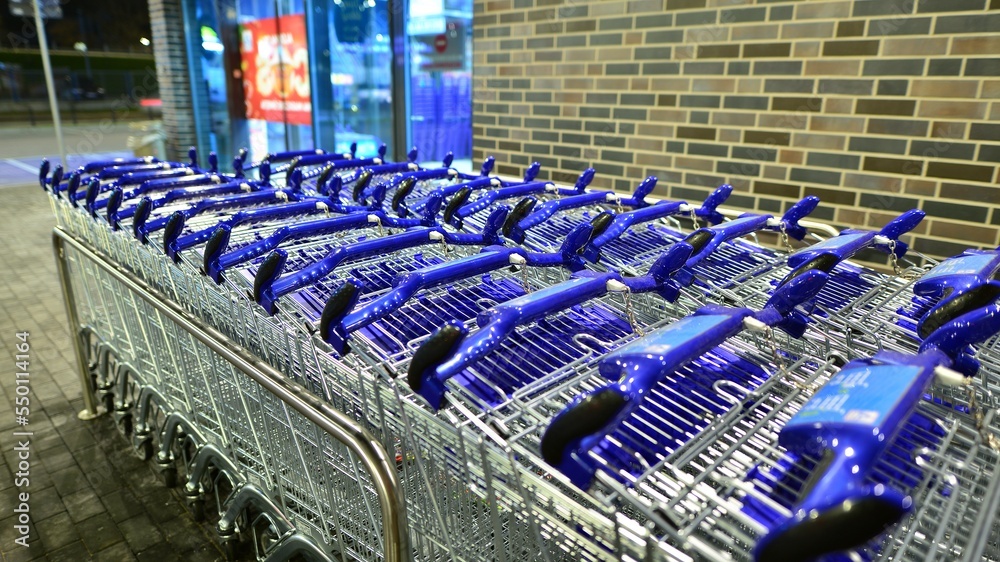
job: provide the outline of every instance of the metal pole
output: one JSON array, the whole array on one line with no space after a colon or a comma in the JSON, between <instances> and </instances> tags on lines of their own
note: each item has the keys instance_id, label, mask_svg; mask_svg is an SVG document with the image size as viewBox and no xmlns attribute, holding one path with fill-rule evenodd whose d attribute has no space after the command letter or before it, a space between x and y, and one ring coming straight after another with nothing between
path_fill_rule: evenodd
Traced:
<instances>
[{"instance_id":1,"label":"metal pole","mask_svg":"<svg viewBox=\"0 0 1000 562\"><path fill-rule=\"evenodd\" d=\"M59 111L48 49L46 33L41 8L42 2L38 0L33 0L35 20L48 93L49 100L60 158L64 169L68 169Z\"/></svg>"}]
</instances>

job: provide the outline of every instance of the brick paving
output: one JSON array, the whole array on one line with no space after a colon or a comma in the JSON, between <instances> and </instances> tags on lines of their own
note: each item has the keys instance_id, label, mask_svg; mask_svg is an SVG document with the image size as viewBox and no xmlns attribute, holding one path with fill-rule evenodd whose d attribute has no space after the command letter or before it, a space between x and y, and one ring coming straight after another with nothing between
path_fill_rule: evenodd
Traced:
<instances>
[{"instance_id":1,"label":"brick paving","mask_svg":"<svg viewBox=\"0 0 1000 562\"><path fill-rule=\"evenodd\" d=\"M113 561L140 560L200 562L224 559L212 539L211 525L195 522L185 508L178 490L165 488L151 465L138 459L117 432L109 415L93 421L79 421L75 414L84 408L49 236L54 223L47 199L36 185L5 188L0 199L0 265L0 358L7 364L0 366L0 446L3 462L0 466L0 552L4 561ZM15 384L15 332L29 331L31 402L29 425L19 429L13 411ZM15 430L33 431L30 447L30 487L19 489L14 486L17 459ZM27 549L15 543L17 493L30 492L30 540Z\"/></svg>"}]
</instances>

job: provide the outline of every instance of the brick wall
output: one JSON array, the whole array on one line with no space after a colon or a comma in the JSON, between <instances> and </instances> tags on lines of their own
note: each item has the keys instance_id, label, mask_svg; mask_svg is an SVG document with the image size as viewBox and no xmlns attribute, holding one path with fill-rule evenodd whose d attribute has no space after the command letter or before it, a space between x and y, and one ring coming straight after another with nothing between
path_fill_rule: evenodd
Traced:
<instances>
[{"instance_id":1,"label":"brick wall","mask_svg":"<svg viewBox=\"0 0 1000 562\"><path fill-rule=\"evenodd\" d=\"M153 49L158 81L163 104L162 109L164 130L167 136L166 145L167 156L171 159L186 162L188 148L197 144L195 121L193 110L186 44L184 34L181 0L148 0L150 13ZM207 153L200 156L201 164L207 166Z\"/></svg>"},{"instance_id":2,"label":"brick wall","mask_svg":"<svg viewBox=\"0 0 1000 562\"><path fill-rule=\"evenodd\" d=\"M576 1L568 0L475 0L474 143L476 157L495 154L502 172L516 173L534 158L557 179L570 180L589 164L600 172L593 185L628 190L649 174L659 176L658 195L696 200L724 181L737 187L730 206L776 212L805 195L816 194L824 201L814 216L840 226L881 225L892 213L920 206L929 216L914 235L916 249L932 255L952 255L969 246L997 246L1000 223L1000 78L1000 0L859 0L855 1L691 0Z\"/></svg>"}]
</instances>

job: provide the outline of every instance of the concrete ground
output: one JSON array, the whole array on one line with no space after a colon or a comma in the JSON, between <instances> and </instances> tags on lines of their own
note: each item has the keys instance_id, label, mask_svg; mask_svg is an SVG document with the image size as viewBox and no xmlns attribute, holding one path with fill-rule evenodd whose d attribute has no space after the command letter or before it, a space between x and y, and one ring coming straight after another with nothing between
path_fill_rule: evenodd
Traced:
<instances>
[{"instance_id":1,"label":"concrete ground","mask_svg":"<svg viewBox=\"0 0 1000 562\"><path fill-rule=\"evenodd\" d=\"M206 524L196 523L187 512L177 489L165 488L152 466L136 458L107 415L92 421L80 421L75 414L83 408L81 386L75 370L75 360L52 253L50 233L54 223L47 198L36 184L0 188L0 331L0 428L0 552L4 561L50 560L69 561L103 560L208 561L223 559ZM15 365L17 332L29 332L30 413L27 426L19 426L15 417L15 372L24 367ZM36 155L43 153L44 141L30 131L22 134L24 143L11 142L10 134L0 141L0 154ZM31 521L27 548L16 544L18 493L29 492L28 508ZM30 431L28 486L17 488L18 454L19 431Z\"/></svg>"}]
</instances>

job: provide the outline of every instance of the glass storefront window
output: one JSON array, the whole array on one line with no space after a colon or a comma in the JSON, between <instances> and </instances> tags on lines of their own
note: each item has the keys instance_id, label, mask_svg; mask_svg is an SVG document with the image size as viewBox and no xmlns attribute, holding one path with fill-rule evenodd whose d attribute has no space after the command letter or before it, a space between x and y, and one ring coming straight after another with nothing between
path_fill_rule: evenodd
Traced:
<instances>
[{"instance_id":1,"label":"glass storefront window","mask_svg":"<svg viewBox=\"0 0 1000 562\"><path fill-rule=\"evenodd\" d=\"M473 8L471 0L414 0L409 3L405 28L409 53L406 85L408 93L408 136L411 144L418 147L423 161L441 160L447 151L453 151L456 160L469 160L472 153L471 92L472 74L472 38L471 29Z\"/></svg>"},{"instance_id":2,"label":"glass storefront window","mask_svg":"<svg viewBox=\"0 0 1000 562\"><path fill-rule=\"evenodd\" d=\"M199 57L191 63L200 141L225 158L243 146L249 147L254 161L269 153L318 147L343 153L355 142L360 156L374 155L381 144L387 144L388 153L398 158L411 146L417 146L423 163L442 159L448 150L459 160L471 157L471 38L472 0L424 0L392 3L404 9L390 14L390 0L185 0L189 46ZM394 108L393 102L406 104L406 108Z\"/></svg>"}]
</instances>

